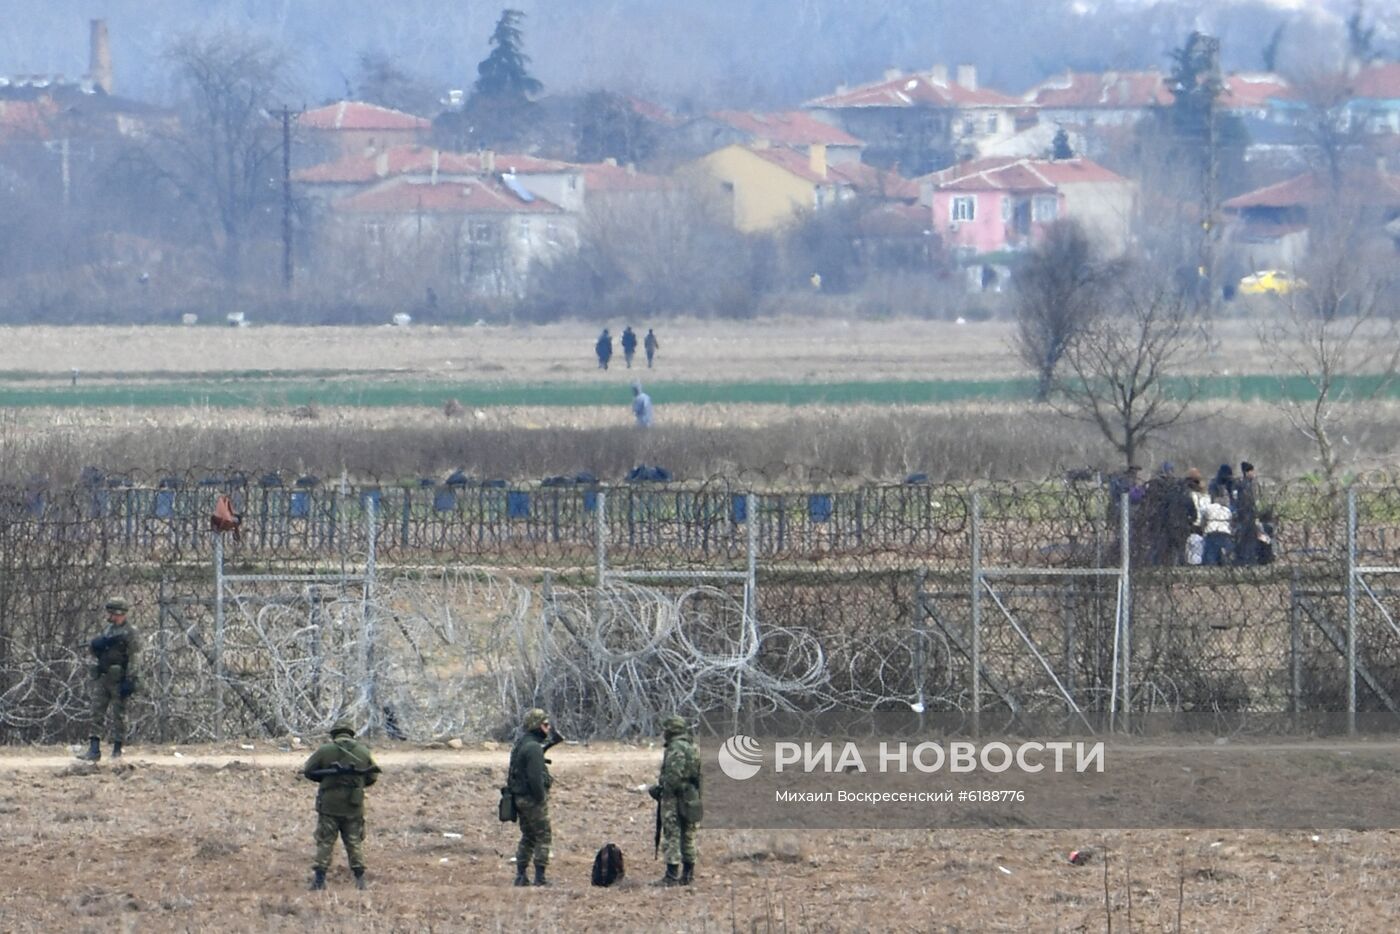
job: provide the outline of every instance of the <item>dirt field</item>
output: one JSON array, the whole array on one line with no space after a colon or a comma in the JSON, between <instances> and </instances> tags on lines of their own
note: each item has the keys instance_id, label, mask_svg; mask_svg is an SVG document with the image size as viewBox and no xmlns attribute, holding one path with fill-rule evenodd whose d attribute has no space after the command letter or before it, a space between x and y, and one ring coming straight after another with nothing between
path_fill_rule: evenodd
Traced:
<instances>
[{"instance_id":1,"label":"dirt field","mask_svg":"<svg viewBox=\"0 0 1400 934\"><path fill-rule=\"evenodd\" d=\"M312 789L295 775L303 754L259 744L254 748L136 750L122 765L75 766L65 750L0 750L0 866L0 931L216 930L787 931L1089 931L1114 930L1177 930L1198 931L1376 931L1400 913L1394 882L1400 863L1400 833L1297 833L1172 831L1091 833L1019 830L819 833L705 832L697 886L665 892L645 885L662 870L651 858L652 800L636 788L652 779L660 750L631 746L570 747L556 753L554 887L520 890L509 887L515 828L497 823L493 812L506 755L504 748L380 750L386 776L369 795L370 890L354 892L341 854L325 894L304 891L311 853ZM621 886L605 891L587 885L592 854L611 839L628 855L629 875ZM1066 852L1089 845L1097 851L1086 867L1068 865Z\"/></svg>"}]
</instances>

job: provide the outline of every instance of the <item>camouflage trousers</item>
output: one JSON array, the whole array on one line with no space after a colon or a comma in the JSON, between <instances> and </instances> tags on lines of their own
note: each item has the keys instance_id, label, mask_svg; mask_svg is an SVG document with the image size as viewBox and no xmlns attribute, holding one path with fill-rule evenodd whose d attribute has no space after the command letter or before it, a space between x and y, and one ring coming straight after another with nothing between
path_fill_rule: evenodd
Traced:
<instances>
[{"instance_id":1,"label":"camouflage trousers","mask_svg":"<svg viewBox=\"0 0 1400 934\"><path fill-rule=\"evenodd\" d=\"M661 848L667 865L677 865L683 862L696 863L698 854L697 841L699 825L684 820L679 814L678 801L675 797L666 796L661 799L662 831Z\"/></svg>"},{"instance_id":2,"label":"camouflage trousers","mask_svg":"<svg viewBox=\"0 0 1400 934\"><path fill-rule=\"evenodd\" d=\"M365 868L364 849L364 815L342 816L318 813L315 833L316 855L313 867L324 870L329 868L337 838L343 839L350 867L355 870Z\"/></svg>"},{"instance_id":3,"label":"camouflage trousers","mask_svg":"<svg viewBox=\"0 0 1400 934\"><path fill-rule=\"evenodd\" d=\"M546 866L550 858L552 846L552 833L547 800L537 803L528 799L516 798L516 804L521 837L516 854L516 868L523 869L533 859L535 866Z\"/></svg>"},{"instance_id":4,"label":"camouflage trousers","mask_svg":"<svg viewBox=\"0 0 1400 934\"><path fill-rule=\"evenodd\" d=\"M125 742L127 728L126 715L126 706L128 698L120 696L118 683L114 683L109 679L104 677L92 680L90 692L90 702L91 720L90 735L99 737L103 735L109 709L112 713L112 725L111 740Z\"/></svg>"}]
</instances>

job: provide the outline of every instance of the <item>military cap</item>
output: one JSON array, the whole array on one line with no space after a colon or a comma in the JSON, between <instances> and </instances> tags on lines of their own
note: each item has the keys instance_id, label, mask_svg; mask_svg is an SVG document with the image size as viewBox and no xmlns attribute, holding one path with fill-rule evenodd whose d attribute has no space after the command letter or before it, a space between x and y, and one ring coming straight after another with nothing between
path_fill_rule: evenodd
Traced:
<instances>
[{"instance_id":1,"label":"military cap","mask_svg":"<svg viewBox=\"0 0 1400 934\"><path fill-rule=\"evenodd\" d=\"M108 598L105 604L105 611L112 612L126 613L129 609L128 601L125 598L113 596Z\"/></svg>"},{"instance_id":2,"label":"military cap","mask_svg":"<svg viewBox=\"0 0 1400 934\"><path fill-rule=\"evenodd\" d=\"M665 718L661 724L664 735L671 735L688 732L688 725L685 719L678 715L673 714Z\"/></svg>"},{"instance_id":3,"label":"military cap","mask_svg":"<svg viewBox=\"0 0 1400 934\"><path fill-rule=\"evenodd\" d=\"M333 737L340 734L346 734L352 736L357 732L352 722L349 718L342 718L335 723L330 730L330 735Z\"/></svg>"},{"instance_id":4,"label":"military cap","mask_svg":"<svg viewBox=\"0 0 1400 934\"><path fill-rule=\"evenodd\" d=\"M543 725L549 718L545 711L539 708L534 708L527 712L524 719L524 730L531 731L541 729Z\"/></svg>"}]
</instances>

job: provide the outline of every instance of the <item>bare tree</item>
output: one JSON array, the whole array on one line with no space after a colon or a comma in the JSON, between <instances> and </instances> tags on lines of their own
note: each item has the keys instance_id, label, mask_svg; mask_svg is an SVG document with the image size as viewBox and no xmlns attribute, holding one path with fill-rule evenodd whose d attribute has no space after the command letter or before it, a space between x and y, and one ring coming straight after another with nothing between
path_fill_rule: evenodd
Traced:
<instances>
[{"instance_id":1,"label":"bare tree","mask_svg":"<svg viewBox=\"0 0 1400 934\"><path fill-rule=\"evenodd\" d=\"M263 228L272 236L278 229L271 209L281 194L276 182L281 166L281 134L269 111L291 98L287 59L280 49L258 40L225 32L205 37L193 36L179 40L166 52L182 95L178 130L160 135L155 142L158 151L150 153L151 168L197 212L221 257L222 273L231 281L241 278L246 244Z\"/></svg>"},{"instance_id":2,"label":"bare tree","mask_svg":"<svg viewBox=\"0 0 1400 934\"><path fill-rule=\"evenodd\" d=\"M1334 192L1339 192L1350 165L1362 161L1368 142L1363 121L1354 118L1350 106L1354 96L1353 83L1344 70L1338 71L1315 70L1291 78L1294 99L1301 108L1299 123L1306 134L1312 163L1319 172L1324 172Z\"/></svg>"},{"instance_id":3,"label":"bare tree","mask_svg":"<svg viewBox=\"0 0 1400 934\"><path fill-rule=\"evenodd\" d=\"M1320 476L1331 493L1339 492L1350 460L1347 421L1361 413L1361 406L1385 394L1400 376L1400 334L1390 305L1394 248L1380 236L1379 226L1353 200L1314 220L1309 236L1310 252L1297 270L1298 287L1274 298L1272 313L1258 321L1259 339L1282 389L1281 404L1292 426L1314 445Z\"/></svg>"},{"instance_id":4,"label":"bare tree","mask_svg":"<svg viewBox=\"0 0 1400 934\"><path fill-rule=\"evenodd\" d=\"M1112 266L1100 260L1092 243L1079 223L1073 220L1061 220L1050 226L1044 240L1029 256L1017 274L1014 307L1016 327L1011 344L1022 360L1037 376L1037 401L1043 402L1049 399L1055 373L1062 359L1074 343L1100 315L1105 290L1115 273Z\"/></svg>"},{"instance_id":5,"label":"bare tree","mask_svg":"<svg viewBox=\"0 0 1400 934\"><path fill-rule=\"evenodd\" d=\"M1199 381L1180 378L1182 365L1202 348L1203 326L1197 305L1163 277L1140 268L1115 279L1105 298L1106 308L1069 347L1052 385L1051 403L1061 415L1094 424L1131 467L1142 447L1159 432L1179 422L1199 393Z\"/></svg>"}]
</instances>

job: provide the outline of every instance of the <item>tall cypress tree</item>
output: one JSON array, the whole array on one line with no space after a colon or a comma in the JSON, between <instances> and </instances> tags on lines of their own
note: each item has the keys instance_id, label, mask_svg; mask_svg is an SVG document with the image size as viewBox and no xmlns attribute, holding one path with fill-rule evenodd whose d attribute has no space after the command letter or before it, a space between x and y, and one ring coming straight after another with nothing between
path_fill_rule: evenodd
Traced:
<instances>
[{"instance_id":1,"label":"tall cypress tree","mask_svg":"<svg viewBox=\"0 0 1400 934\"><path fill-rule=\"evenodd\" d=\"M518 10L504 9L490 38L491 52L478 66L478 77L474 86L475 94L504 101L512 99L523 104L542 91L543 85L528 72L529 57L523 52L523 34L519 25L525 14Z\"/></svg>"}]
</instances>

